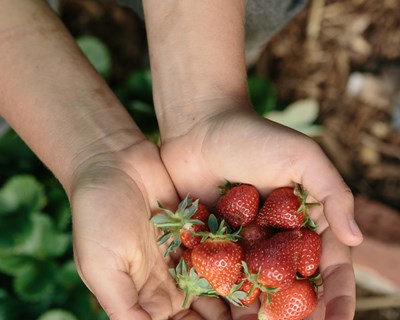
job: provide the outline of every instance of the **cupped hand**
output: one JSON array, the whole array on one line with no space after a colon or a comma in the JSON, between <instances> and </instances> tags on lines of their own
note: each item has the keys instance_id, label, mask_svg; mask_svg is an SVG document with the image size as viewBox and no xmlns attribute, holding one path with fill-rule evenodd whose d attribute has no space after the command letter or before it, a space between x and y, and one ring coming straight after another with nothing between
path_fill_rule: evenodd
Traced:
<instances>
[{"instance_id":1,"label":"cupped hand","mask_svg":"<svg viewBox=\"0 0 400 320\"><path fill-rule=\"evenodd\" d=\"M207 102L215 105L212 115L200 118L186 126L176 118L177 127L182 128L181 133L162 133L161 157L181 198L188 192L208 205L214 204L218 196L218 187L226 180L254 184L265 197L273 188L301 183L314 199L321 202L323 210L313 210L312 216L319 226L318 231L323 236L323 253L321 267L324 283L324 296L316 313L325 313L324 319L332 319L351 320L354 312L354 275L347 245L358 245L363 239L353 219L353 198L352 193L321 149L312 139L293 130L263 118L254 113L250 105L245 107L229 102L229 106L225 105L223 100ZM202 109L201 103L197 103L196 110Z\"/></svg>"},{"instance_id":2,"label":"cupped hand","mask_svg":"<svg viewBox=\"0 0 400 320\"><path fill-rule=\"evenodd\" d=\"M80 165L75 174L70 198L73 212L73 233L75 258L79 274L84 282L93 293L112 320L120 320L133 319L137 320L194 319L219 319L214 315L220 315L222 319L230 319L226 306L219 301L209 303L208 312L213 311L213 315L206 313L194 303L191 309L182 311L183 296L176 288L174 281L168 271L172 262L164 257L164 250L155 243L159 235L149 220L156 209L158 199L167 207L175 208L178 202L176 192L165 169L160 160L158 147L149 142L140 142L122 151L113 153L103 153L93 157Z\"/></svg>"}]
</instances>

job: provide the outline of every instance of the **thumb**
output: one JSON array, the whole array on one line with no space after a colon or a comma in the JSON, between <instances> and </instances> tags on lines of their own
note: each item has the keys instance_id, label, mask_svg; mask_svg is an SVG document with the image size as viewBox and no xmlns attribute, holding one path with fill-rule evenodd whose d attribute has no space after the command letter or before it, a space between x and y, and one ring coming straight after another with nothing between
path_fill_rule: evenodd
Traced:
<instances>
[{"instance_id":1,"label":"thumb","mask_svg":"<svg viewBox=\"0 0 400 320\"><path fill-rule=\"evenodd\" d=\"M138 293L135 285L129 274L120 270L102 268L97 265L93 266L80 266L78 269L82 279L95 296L111 320L151 320L151 318L147 312L143 310L138 301Z\"/></svg>"},{"instance_id":2,"label":"thumb","mask_svg":"<svg viewBox=\"0 0 400 320\"><path fill-rule=\"evenodd\" d=\"M308 157L303 157L298 164L302 170L297 171L302 173L299 179L309 193L316 199L323 204L324 212L327 220L333 232L344 244L352 246L360 244L363 238L361 233L354 219L354 201L352 193L350 189L343 180L336 169L318 146L308 153Z\"/></svg>"}]
</instances>

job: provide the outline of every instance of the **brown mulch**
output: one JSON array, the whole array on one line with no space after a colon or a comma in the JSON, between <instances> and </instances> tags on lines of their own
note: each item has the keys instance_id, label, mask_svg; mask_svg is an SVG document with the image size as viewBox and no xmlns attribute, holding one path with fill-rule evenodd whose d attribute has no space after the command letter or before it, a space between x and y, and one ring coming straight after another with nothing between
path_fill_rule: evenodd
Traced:
<instances>
[{"instance_id":1,"label":"brown mulch","mask_svg":"<svg viewBox=\"0 0 400 320\"><path fill-rule=\"evenodd\" d=\"M283 101L295 101L301 98L316 98L320 104L320 120L324 128L324 132L318 141L355 192L361 192L400 209L400 128L393 128L393 114L395 99L399 104L400 90L400 2L396 0L311 0L307 8L302 12L269 43L256 67L256 72L267 75L276 85L278 98ZM356 71L364 81L362 87L354 94L348 92L348 80Z\"/></svg>"}]
</instances>

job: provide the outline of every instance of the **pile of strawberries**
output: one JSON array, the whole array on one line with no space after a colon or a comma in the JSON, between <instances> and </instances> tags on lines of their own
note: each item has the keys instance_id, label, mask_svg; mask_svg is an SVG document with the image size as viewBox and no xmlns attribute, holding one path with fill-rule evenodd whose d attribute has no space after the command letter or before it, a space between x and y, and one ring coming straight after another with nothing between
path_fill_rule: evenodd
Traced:
<instances>
[{"instance_id":1,"label":"pile of strawberries","mask_svg":"<svg viewBox=\"0 0 400 320\"><path fill-rule=\"evenodd\" d=\"M165 232L158 241L160 245L169 242L166 255L178 249L183 248L181 259L176 268L170 271L175 279L178 287L186 293L185 307L190 296L199 296L222 297L237 306L247 306L260 299L259 319L301 320L313 311L317 303L316 286L315 282L318 277L318 270L321 253L321 238L315 231L316 227L308 213L308 207L317 203L306 203L307 193L301 185L279 188L272 191L262 204L258 190L254 186L242 183L234 184L227 183L221 190L221 195L213 211L215 216L198 200L194 200L187 196L179 205L175 213L161 206L164 212L153 217L151 221Z\"/></svg>"}]
</instances>

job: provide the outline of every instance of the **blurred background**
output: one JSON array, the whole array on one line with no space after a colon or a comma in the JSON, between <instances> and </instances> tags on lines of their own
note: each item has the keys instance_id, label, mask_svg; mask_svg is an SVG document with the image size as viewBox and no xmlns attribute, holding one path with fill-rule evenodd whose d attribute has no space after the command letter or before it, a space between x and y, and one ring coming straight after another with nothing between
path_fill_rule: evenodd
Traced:
<instances>
[{"instance_id":1,"label":"blurred background","mask_svg":"<svg viewBox=\"0 0 400 320\"><path fill-rule=\"evenodd\" d=\"M352 250L357 282L357 320L400 320L400 2L396 0L310 0L309 4L301 13L273 38L248 70L248 83L250 96L256 110L259 114L301 131L315 139L330 157L354 192L356 218L365 236L364 244ZM71 237L70 211L66 197L60 185L13 131L0 118L0 320L99 320L108 319L77 275L73 261ZM158 143L159 137L152 100L152 92L144 24L131 10L118 6L111 0L61 0L50 2L98 72L102 75L147 136Z\"/></svg>"}]
</instances>

